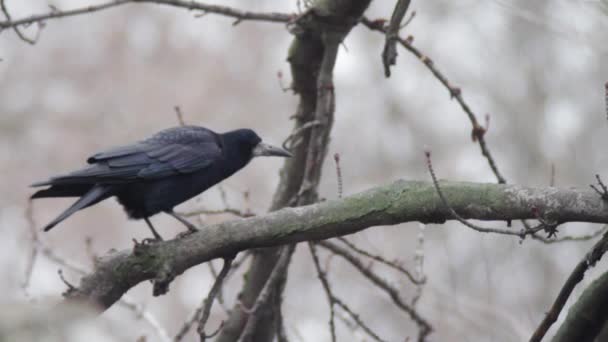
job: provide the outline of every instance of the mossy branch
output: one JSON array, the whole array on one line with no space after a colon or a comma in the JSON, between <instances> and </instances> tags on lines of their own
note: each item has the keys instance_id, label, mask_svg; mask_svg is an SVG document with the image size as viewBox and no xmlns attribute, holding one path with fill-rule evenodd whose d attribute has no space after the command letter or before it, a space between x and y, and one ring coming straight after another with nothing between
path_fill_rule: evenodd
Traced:
<instances>
[{"instance_id":1,"label":"mossy branch","mask_svg":"<svg viewBox=\"0 0 608 342\"><path fill-rule=\"evenodd\" d=\"M224 222L206 227L201 231L182 238L160 242L110 254L100 259L95 271L83 278L78 288L67 294L68 299L82 299L95 304L104 310L110 307L125 293L140 282L155 279L169 270L172 276L177 276L192 267L216 258L229 256L245 249L275 246L298 242L324 239L351 234L373 226L388 225L414 221L440 223L451 220L452 216L439 198L432 183L399 180L389 185L379 187L338 200L333 200L296 208L287 208L261 216ZM442 189L451 207L463 218L482 220L510 220L544 218L563 223L575 221L598 223L608 223L608 204L591 190L553 187L539 188L513 185L459 182L440 182Z\"/></svg>"}]
</instances>

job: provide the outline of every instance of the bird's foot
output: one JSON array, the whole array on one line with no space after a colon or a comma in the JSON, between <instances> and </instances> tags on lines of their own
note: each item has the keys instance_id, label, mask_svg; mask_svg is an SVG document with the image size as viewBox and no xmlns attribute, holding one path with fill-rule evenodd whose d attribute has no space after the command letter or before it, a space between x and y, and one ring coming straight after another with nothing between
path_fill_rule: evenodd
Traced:
<instances>
[{"instance_id":1,"label":"bird's foot","mask_svg":"<svg viewBox=\"0 0 608 342\"><path fill-rule=\"evenodd\" d=\"M190 226L189 229L187 231L183 231L179 233L176 235L176 239L181 239L189 236L199 231L199 229L195 227L192 228L194 229L190 229Z\"/></svg>"}]
</instances>

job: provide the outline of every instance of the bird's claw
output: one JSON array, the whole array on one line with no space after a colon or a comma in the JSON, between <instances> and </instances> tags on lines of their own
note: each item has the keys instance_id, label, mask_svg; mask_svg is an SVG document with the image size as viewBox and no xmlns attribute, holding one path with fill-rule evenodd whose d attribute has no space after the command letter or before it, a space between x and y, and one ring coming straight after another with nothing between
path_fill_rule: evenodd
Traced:
<instances>
[{"instance_id":1,"label":"bird's claw","mask_svg":"<svg viewBox=\"0 0 608 342\"><path fill-rule=\"evenodd\" d=\"M196 228L192 229L189 228L187 231L183 231L177 234L176 237L177 239L181 239L189 236L199 231L200 230Z\"/></svg>"}]
</instances>

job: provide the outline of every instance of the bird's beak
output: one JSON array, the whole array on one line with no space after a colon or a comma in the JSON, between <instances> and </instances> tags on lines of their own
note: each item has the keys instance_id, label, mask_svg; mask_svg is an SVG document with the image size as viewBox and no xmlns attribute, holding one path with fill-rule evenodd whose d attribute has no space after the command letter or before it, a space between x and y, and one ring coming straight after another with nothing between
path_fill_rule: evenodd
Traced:
<instances>
[{"instance_id":1,"label":"bird's beak","mask_svg":"<svg viewBox=\"0 0 608 342\"><path fill-rule=\"evenodd\" d=\"M277 147L261 142L254 147L253 152L253 156L273 156L288 157L292 157L291 153L281 148Z\"/></svg>"}]
</instances>

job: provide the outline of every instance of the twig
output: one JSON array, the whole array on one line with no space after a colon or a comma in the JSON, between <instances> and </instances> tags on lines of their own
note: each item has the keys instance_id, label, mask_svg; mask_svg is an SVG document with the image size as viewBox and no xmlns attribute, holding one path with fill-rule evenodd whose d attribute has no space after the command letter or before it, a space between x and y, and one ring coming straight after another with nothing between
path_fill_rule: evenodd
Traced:
<instances>
[{"instance_id":1,"label":"twig","mask_svg":"<svg viewBox=\"0 0 608 342\"><path fill-rule=\"evenodd\" d=\"M365 323L358 314L353 311L350 307L339 298L334 296L332 299L335 305L339 307L353 319L357 325L363 329L368 335L376 341L381 342L386 341L381 338L369 327Z\"/></svg>"},{"instance_id":2,"label":"twig","mask_svg":"<svg viewBox=\"0 0 608 342\"><path fill-rule=\"evenodd\" d=\"M401 23L405 15L410 4L410 0L397 0L397 2L394 9L388 26L385 31L386 35L385 45L382 54L382 59L386 78L391 76L390 67L396 64L397 52L396 43L399 36L399 31L401 27Z\"/></svg>"},{"instance_id":3,"label":"twig","mask_svg":"<svg viewBox=\"0 0 608 342\"><path fill-rule=\"evenodd\" d=\"M230 206L228 202L227 196L226 192L222 186L218 186L218 189L224 208L218 210L202 209L198 209L190 211L179 213L179 215L186 217L205 215L215 215L230 214L239 217L244 218L256 216L256 214L251 211L249 204L249 191L243 191L243 198L246 206L245 210L238 209Z\"/></svg>"},{"instance_id":4,"label":"twig","mask_svg":"<svg viewBox=\"0 0 608 342\"><path fill-rule=\"evenodd\" d=\"M419 285L425 283L425 279L419 278L414 277L410 272L400 265L398 263L387 260L381 256L373 254L360 248L350 241L343 237L336 238L343 243L352 250L357 253L376 261L381 263L395 270L404 275L413 283Z\"/></svg>"},{"instance_id":5,"label":"twig","mask_svg":"<svg viewBox=\"0 0 608 342\"><path fill-rule=\"evenodd\" d=\"M42 23L38 25L38 30L34 39L32 39L28 38L23 32L22 33L18 26L13 26L14 31L21 40L31 45L33 45L37 42L38 38L43 27ZM0 7L6 18L7 22L11 22L12 18L8 11L5 4L5 0L0 0ZM0 23L0 31L2 30L1 29L5 28Z\"/></svg>"},{"instance_id":6,"label":"twig","mask_svg":"<svg viewBox=\"0 0 608 342\"><path fill-rule=\"evenodd\" d=\"M314 264L317 272L317 275L323 287L326 294L329 306L330 312L329 326L332 340L332 342L336 342L335 321L335 313L334 309L335 297L332 292L327 278L325 273L322 269L320 265L319 259L314 242L308 242L308 246L313 259Z\"/></svg>"},{"instance_id":7,"label":"twig","mask_svg":"<svg viewBox=\"0 0 608 342\"><path fill-rule=\"evenodd\" d=\"M174 106L174 110L176 114L178 121L180 125L181 126L185 126L186 124L183 117L183 114L180 107L180 106L175 105L177 106Z\"/></svg>"},{"instance_id":8,"label":"twig","mask_svg":"<svg viewBox=\"0 0 608 342\"><path fill-rule=\"evenodd\" d=\"M289 151L297 146L301 140L297 140L295 139L299 137L308 129L321 125L321 122L317 120L313 120L306 123L297 129L291 134L283 141L282 146L284 149ZM286 144L291 143L289 146Z\"/></svg>"},{"instance_id":9,"label":"twig","mask_svg":"<svg viewBox=\"0 0 608 342\"><path fill-rule=\"evenodd\" d=\"M607 119L608 117L608 81L605 85L605 108Z\"/></svg>"},{"instance_id":10,"label":"twig","mask_svg":"<svg viewBox=\"0 0 608 342\"><path fill-rule=\"evenodd\" d=\"M334 155L334 159L336 166L336 170L338 189L338 198L342 198L343 194L343 182L341 168L340 161L340 157L339 153L335 153Z\"/></svg>"},{"instance_id":11,"label":"twig","mask_svg":"<svg viewBox=\"0 0 608 342\"><path fill-rule=\"evenodd\" d=\"M537 218L541 222L537 226L528 228L527 226L519 232L510 230L487 227L484 227L470 223L459 215L449 204L440 187L433 168L431 160L431 154L429 151L425 151L427 167L431 176L436 191L442 202L448 211L453 217L455 219L464 225L476 231L484 233L495 233L499 234L517 236L523 239L528 235L534 234L541 230L545 230L548 231L550 237L555 234L555 229L559 223L550 223L543 221L539 214L537 212ZM533 207L531 211L535 211Z\"/></svg>"},{"instance_id":12,"label":"twig","mask_svg":"<svg viewBox=\"0 0 608 342\"><path fill-rule=\"evenodd\" d=\"M223 266L220 272L216 278L214 283L208 294L207 298L203 301L202 306L202 315L199 320L198 324L197 331L200 337L200 341L203 342L208 338L215 336L220 330L223 326L223 322L221 323L219 328L213 333L208 335L205 332L205 326L210 314L211 309L214 299L221 290L223 281L227 276L232 264L234 258L225 258ZM196 316L201 315L201 312L198 312Z\"/></svg>"},{"instance_id":13,"label":"twig","mask_svg":"<svg viewBox=\"0 0 608 342\"><path fill-rule=\"evenodd\" d=\"M61 269L60 268L57 272L61 280L68 288L67 292L71 291L75 291L76 289L76 287L72 284L69 282L68 282L63 273L63 270Z\"/></svg>"},{"instance_id":14,"label":"twig","mask_svg":"<svg viewBox=\"0 0 608 342\"><path fill-rule=\"evenodd\" d=\"M598 241L588 253L577 265L572 272L563 286L551 308L530 339L530 342L540 342L543 338L551 326L557 319L567 300L578 283L583 280L585 272L597 263L608 249L608 233L605 233L602 238Z\"/></svg>"},{"instance_id":15,"label":"twig","mask_svg":"<svg viewBox=\"0 0 608 342\"><path fill-rule=\"evenodd\" d=\"M558 238L550 239L534 234L530 236L535 240L537 240L547 244L566 242L573 241L571 242L586 241L595 238L602 235L608 231L608 225L604 225L603 227L589 234L578 236L565 236Z\"/></svg>"},{"instance_id":16,"label":"twig","mask_svg":"<svg viewBox=\"0 0 608 342\"><path fill-rule=\"evenodd\" d=\"M156 333L160 340L160 341L167 342L171 341L171 340L166 331L161 325L155 317L148 311L146 311L142 305L138 304L130 297L124 294L120 299L119 304L133 312L138 319L142 319L148 323L153 329Z\"/></svg>"},{"instance_id":17,"label":"twig","mask_svg":"<svg viewBox=\"0 0 608 342\"><path fill-rule=\"evenodd\" d=\"M596 174L596 178L598 185L599 189L594 185L590 185L591 188L600 195L603 200L608 200L608 187L604 184L599 175L600 174Z\"/></svg>"},{"instance_id":18,"label":"twig","mask_svg":"<svg viewBox=\"0 0 608 342\"><path fill-rule=\"evenodd\" d=\"M463 110L467 115L472 124L475 138L479 145L483 156L487 159L489 165L500 184L506 184L506 180L499 171L496 163L486 143L484 134L485 130L479 124L475 115L463 98L462 91L458 88L453 86L444 75L434 64L432 60L411 44L413 39L411 36L405 39L398 37L396 39L404 48L416 56L447 89L452 97L458 102ZM373 21L365 17L360 20L362 24L371 30L386 33L387 29L377 21Z\"/></svg>"},{"instance_id":19,"label":"twig","mask_svg":"<svg viewBox=\"0 0 608 342\"><path fill-rule=\"evenodd\" d=\"M422 294L423 289L426 282L426 277L424 273L424 243L425 239L424 236L424 232L426 225L420 222L419 226L419 230L417 240L417 245L415 253L416 273L416 279L420 279L420 283L416 285L416 291L414 297L412 298L411 305L415 308L416 305Z\"/></svg>"},{"instance_id":20,"label":"twig","mask_svg":"<svg viewBox=\"0 0 608 342\"><path fill-rule=\"evenodd\" d=\"M251 308L246 308L241 302L241 310L250 315L239 339L240 342L247 342L252 341L253 335L259 319L259 315L256 314L259 308L263 306L268 300L272 292L272 290L275 286L280 278L281 274L280 270L285 269L289 262L294 249L295 249L295 243L282 248L281 254L271 273L259 294L254 304Z\"/></svg>"},{"instance_id":21,"label":"twig","mask_svg":"<svg viewBox=\"0 0 608 342\"><path fill-rule=\"evenodd\" d=\"M329 284L326 273L321 267L315 244L314 242L309 242L308 244L318 277L321 283L327 298L330 309L330 316L329 325L332 338L332 342L336 340L335 327L335 318L336 314L334 306L338 306L348 314L355 322L361 328L372 338L377 341L383 341L374 331L369 328L359 316L345 303L339 298L335 296Z\"/></svg>"},{"instance_id":22,"label":"twig","mask_svg":"<svg viewBox=\"0 0 608 342\"><path fill-rule=\"evenodd\" d=\"M32 244L31 252L27 261L25 274L24 279L22 283L22 288L26 295L29 287L34 266L37 258L39 249L37 247L39 244L39 238L38 233L34 219L33 214L33 204L31 200L29 200L25 213L26 219L28 223Z\"/></svg>"},{"instance_id":23,"label":"twig","mask_svg":"<svg viewBox=\"0 0 608 342\"><path fill-rule=\"evenodd\" d=\"M246 20L254 21L271 22L287 23L295 17L295 15L275 12L266 13L246 11L240 10L225 6L211 5L193 1L183 0L117 0L97 5L93 5L64 11L60 11L55 9L47 13L35 15L19 19L12 20L0 21L0 30L5 28L16 27L49 20L54 19L73 16L100 11L129 3L153 3L173 6L183 8L190 10L195 10L222 15L236 19L239 22Z\"/></svg>"},{"instance_id":24,"label":"twig","mask_svg":"<svg viewBox=\"0 0 608 342\"><path fill-rule=\"evenodd\" d=\"M197 331L202 341L211 336L205 334L204 328L209 317L212 305L215 298L219 292L223 282L229 271L233 262L233 258L226 258L222 268L209 291L207 296L201 303L201 304L189 319L184 324L174 338L173 341L177 342L182 340L196 321L198 321L198 326Z\"/></svg>"},{"instance_id":25,"label":"twig","mask_svg":"<svg viewBox=\"0 0 608 342\"><path fill-rule=\"evenodd\" d=\"M327 249L343 258L347 261L354 267L364 276L386 293L387 293L395 305L400 309L409 315L412 320L417 324L420 330L418 338L418 341L424 341L428 335L432 332L432 327L415 309L403 301L400 296L400 292L385 280L381 278L362 263L360 259L353 255L347 250L327 240L318 242L318 245Z\"/></svg>"}]
</instances>

